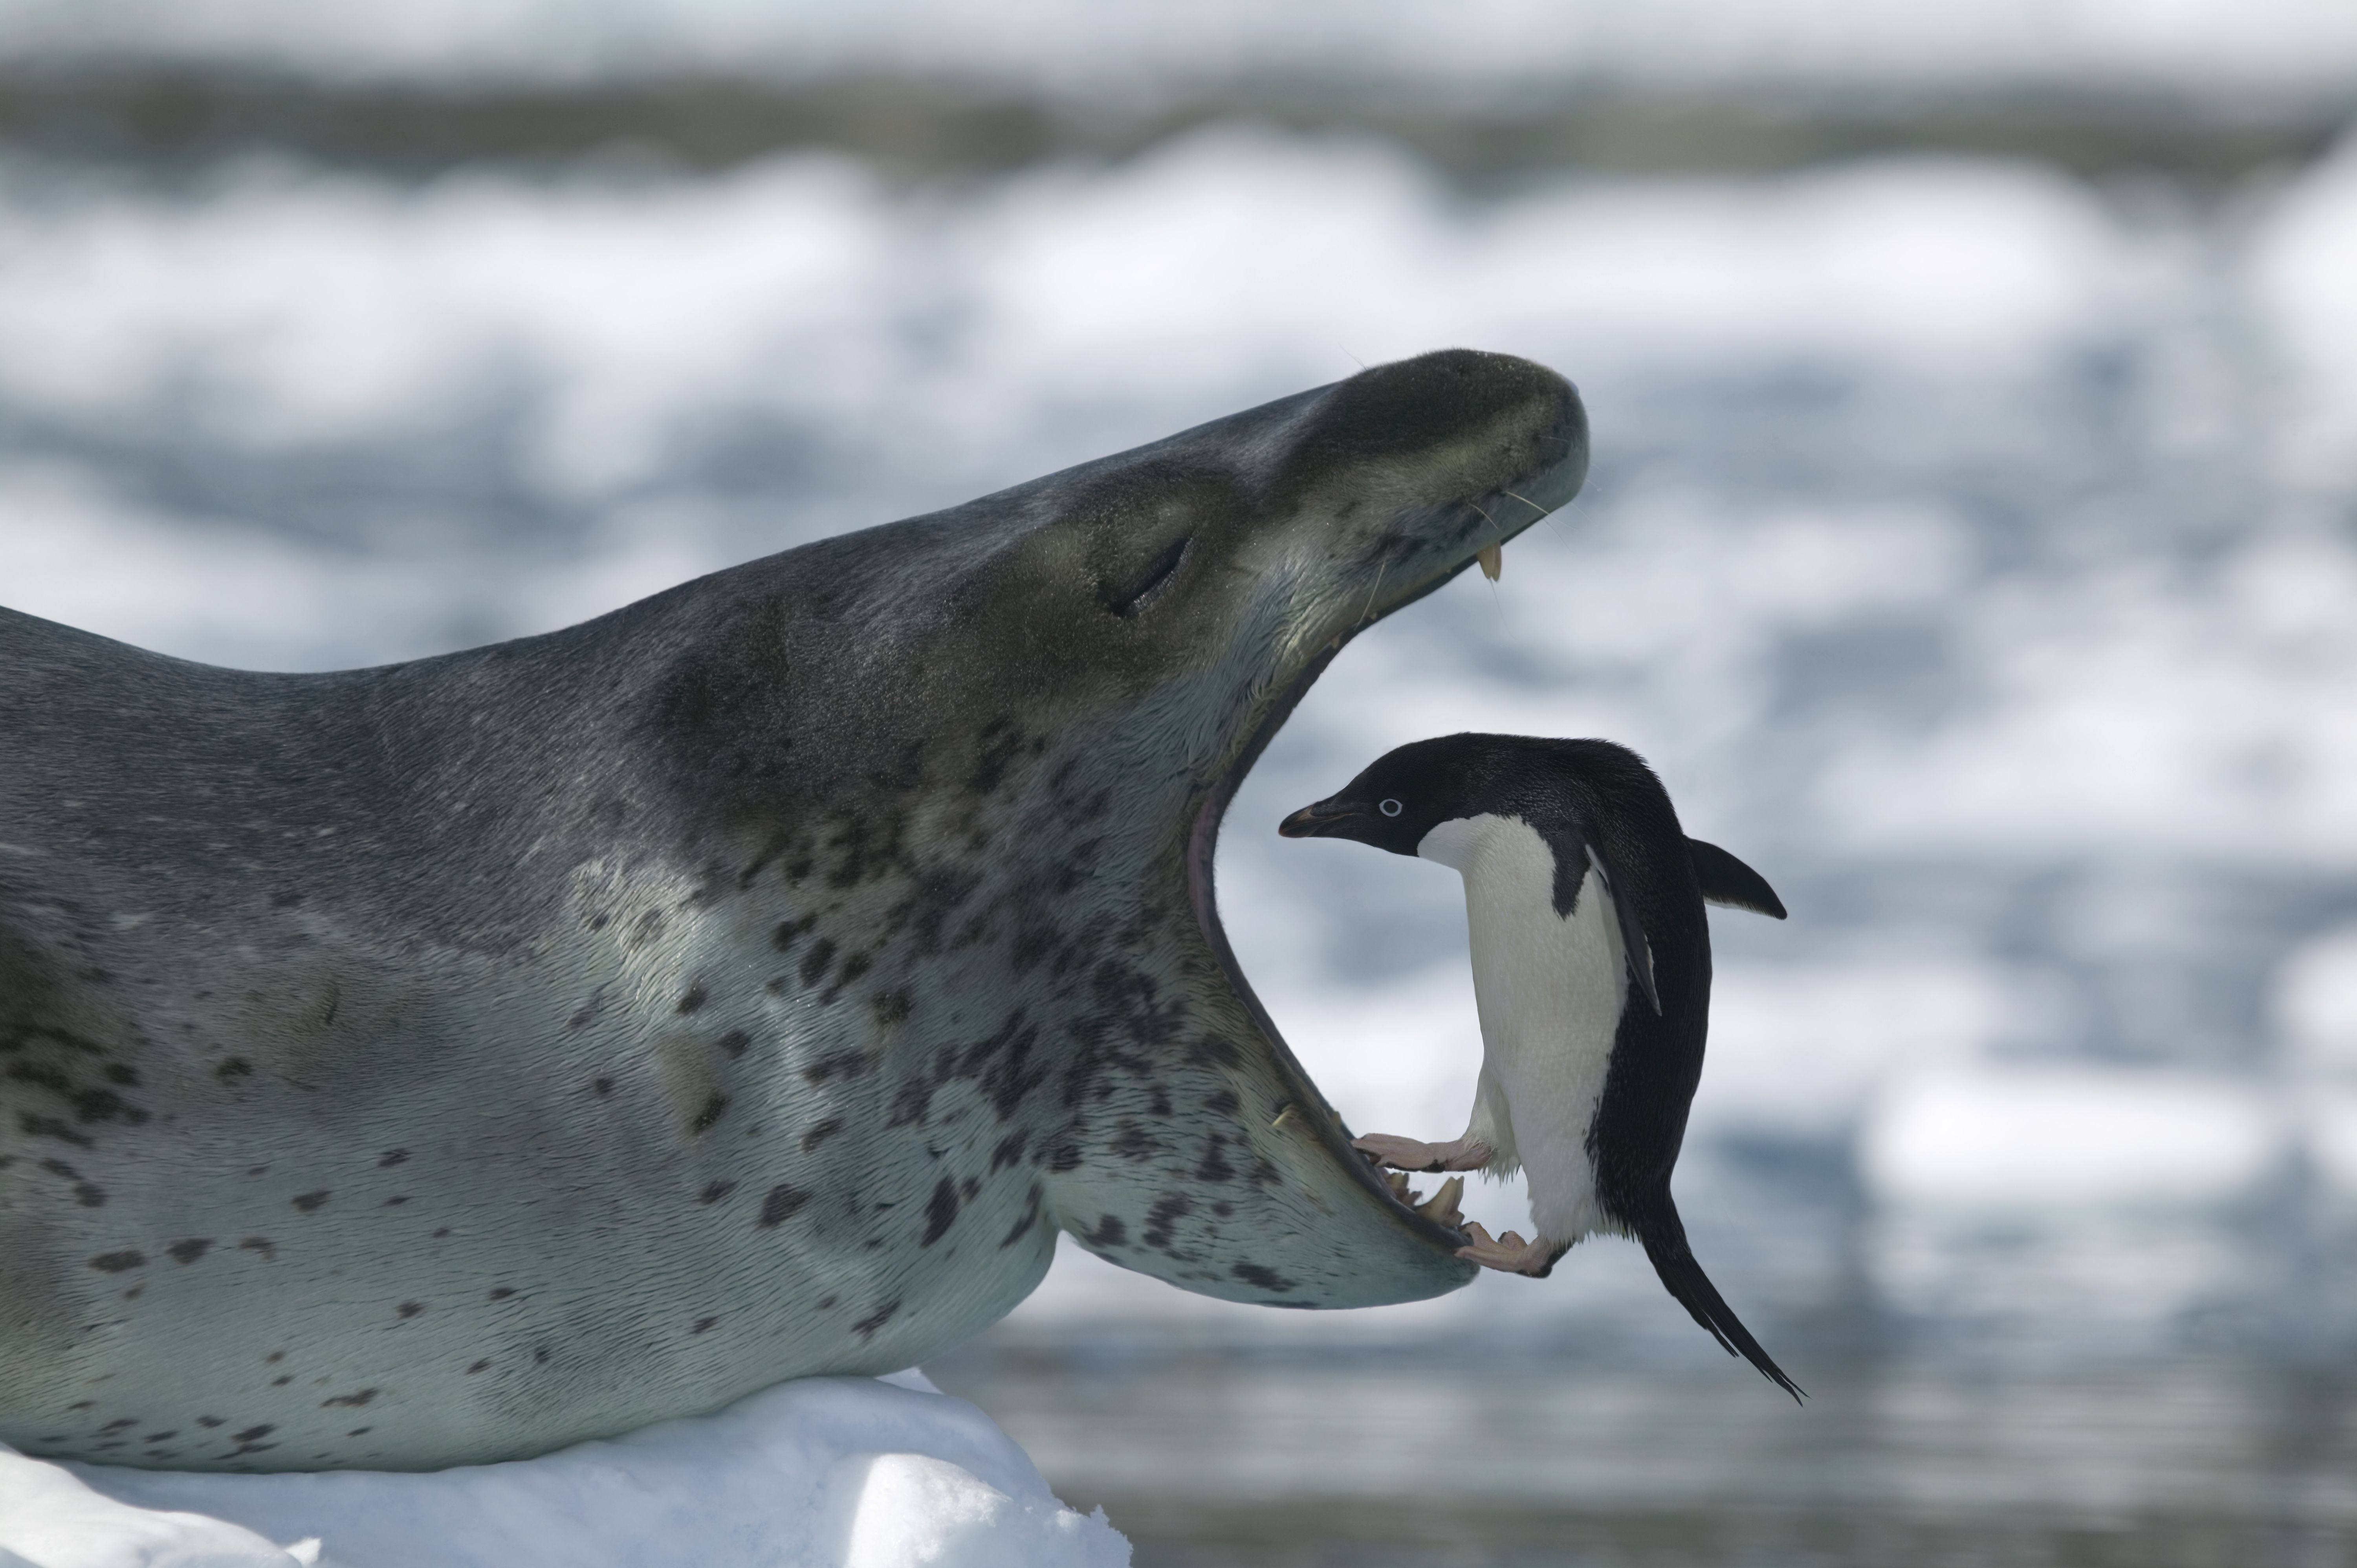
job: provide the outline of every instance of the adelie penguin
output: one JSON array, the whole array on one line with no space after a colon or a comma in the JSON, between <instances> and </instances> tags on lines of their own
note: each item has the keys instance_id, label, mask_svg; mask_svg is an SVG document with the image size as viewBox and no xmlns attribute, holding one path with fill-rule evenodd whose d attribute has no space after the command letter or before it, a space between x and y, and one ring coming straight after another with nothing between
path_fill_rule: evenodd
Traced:
<instances>
[{"instance_id":1,"label":"adelie penguin","mask_svg":"<svg viewBox=\"0 0 2357 1568\"><path fill-rule=\"evenodd\" d=\"M1571 1244L1599 1231L1631 1236L1642 1245L1666 1288L1720 1343L1798 1399L1800 1391L1741 1324L1692 1256L1670 1186L1704 1055L1711 973L1706 900L1784 918L1783 905L1760 874L1717 846L1685 837L1663 784L1637 754L1607 741L1464 734L1412 743L1383 756L1338 793L1292 814L1279 828L1286 837L1341 837L1450 866L1463 876L1484 1056L1469 1123L1462 1137L1439 1145L1386 1134L1358 1138L1355 1147L1396 1170L1526 1172L1534 1239L1464 1227L1475 1241L1458 1254L1488 1267L1544 1277Z\"/></svg>"}]
</instances>

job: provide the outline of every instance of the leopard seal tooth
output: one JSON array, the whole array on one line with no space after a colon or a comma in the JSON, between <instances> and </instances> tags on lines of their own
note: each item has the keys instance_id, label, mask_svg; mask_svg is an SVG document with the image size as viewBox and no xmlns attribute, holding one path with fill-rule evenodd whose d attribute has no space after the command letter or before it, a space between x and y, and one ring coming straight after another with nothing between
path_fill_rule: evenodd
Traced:
<instances>
[{"instance_id":1,"label":"leopard seal tooth","mask_svg":"<svg viewBox=\"0 0 2357 1568\"><path fill-rule=\"evenodd\" d=\"M0 1439L31 1454L177 1468L429 1467L522 1456L718 1405L784 1377L906 1367L994 1322L1038 1283L1061 1230L1112 1262L1224 1299L1325 1308L1416 1299L1461 1284L1460 1237L1395 1200L1285 1047L1237 970L1212 903L1212 845L1235 782L1342 639L1460 571L1506 489L1552 507L1577 489L1587 446L1577 396L1556 374L1518 359L1453 350L1383 367L941 512L831 539L701 578L567 630L379 669L289 676L207 668L0 611Z\"/></svg>"}]
</instances>

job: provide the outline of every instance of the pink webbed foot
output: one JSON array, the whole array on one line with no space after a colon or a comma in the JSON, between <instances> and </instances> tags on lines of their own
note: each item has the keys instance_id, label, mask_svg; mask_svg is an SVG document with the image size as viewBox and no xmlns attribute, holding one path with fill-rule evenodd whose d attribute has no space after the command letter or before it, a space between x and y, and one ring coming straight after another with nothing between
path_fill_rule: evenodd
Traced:
<instances>
[{"instance_id":1,"label":"pink webbed foot","mask_svg":"<svg viewBox=\"0 0 2357 1568\"><path fill-rule=\"evenodd\" d=\"M1353 1140L1352 1146L1373 1158L1376 1164L1394 1169L1439 1173L1481 1169L1494 1155L1487 1144L1458 1139L1440 1145L1387 1134L1370 1134Z\"/></svg>"},{"instance_id":2,"label":"pink webbed foot","mask_svg":"<svg viewBox=\"0 0 2357 1568\"><path fill-rule=\"evenodd\" d=\"M1555 1262L1567 1250L1536 1239L1525 1242L1516 1231L1509 1230L1494 1240L1479 1222L1469 1222L1462 1227L1464 1233L1473 1238L1472 1244L1458 1250L1457 1256L1493 1270L1521 1273L1535 1278L1547 1277Z\"/></svg>"}]
</instances>

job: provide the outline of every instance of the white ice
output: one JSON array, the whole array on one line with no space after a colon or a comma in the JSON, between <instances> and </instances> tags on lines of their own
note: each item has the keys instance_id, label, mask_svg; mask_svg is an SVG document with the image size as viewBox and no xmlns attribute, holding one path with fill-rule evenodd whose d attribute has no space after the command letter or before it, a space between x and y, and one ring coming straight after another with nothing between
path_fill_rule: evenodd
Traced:
<instances>
[{"instance_id":1,"label":"white ice","mask_svg":"<svg viewBox=\"0 0 2357 1568\"><path fill-rule=\"evenodd\" d=\"M982 1412L909 1371L887 1379L821 1379L781 1384L707 1416L673 1421L525 1461L425 1473L199 1475L41 1462L0 1447L0 1568L292 1568L296 1563L335 1568L1126 1568L1130 1548L1099 1511L1085 1517L1060 1504L1026 1455Z\"/></svg>"}]
</instances>

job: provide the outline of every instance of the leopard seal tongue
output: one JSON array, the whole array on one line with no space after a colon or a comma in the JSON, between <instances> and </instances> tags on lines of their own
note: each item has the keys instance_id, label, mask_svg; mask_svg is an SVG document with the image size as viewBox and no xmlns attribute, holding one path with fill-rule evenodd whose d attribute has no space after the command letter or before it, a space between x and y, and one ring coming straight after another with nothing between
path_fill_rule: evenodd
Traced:
<instances>
[{"instance_id":1,"label":"leopard seal tongue","mask_svg":"<svg viewBox=\"0 0 2357 1568\"><path fill-rule=\"evenodd\" d=\"M1587 460L1585 417L1568 382L1526 360L1454 349L1378 369L944 511L832 539L702 578L569 630L377 670L280 676L198 667L6 611L0 619L0 1438L29 1453L184 1468L427 1467L513 1457L713 1407L783 1377L905 1367L986 1326L1037 1285L1060 1228L1118 1264L1228 1300L1329 1308L1419 1299L1462 1284L1461 1237L1404 1206L1362 1161L1242 979L1216 916L1211 852L1233 787L1324 663L1361 627L1436 587L1577 489Z\"/></svg>"}]
</instances>

